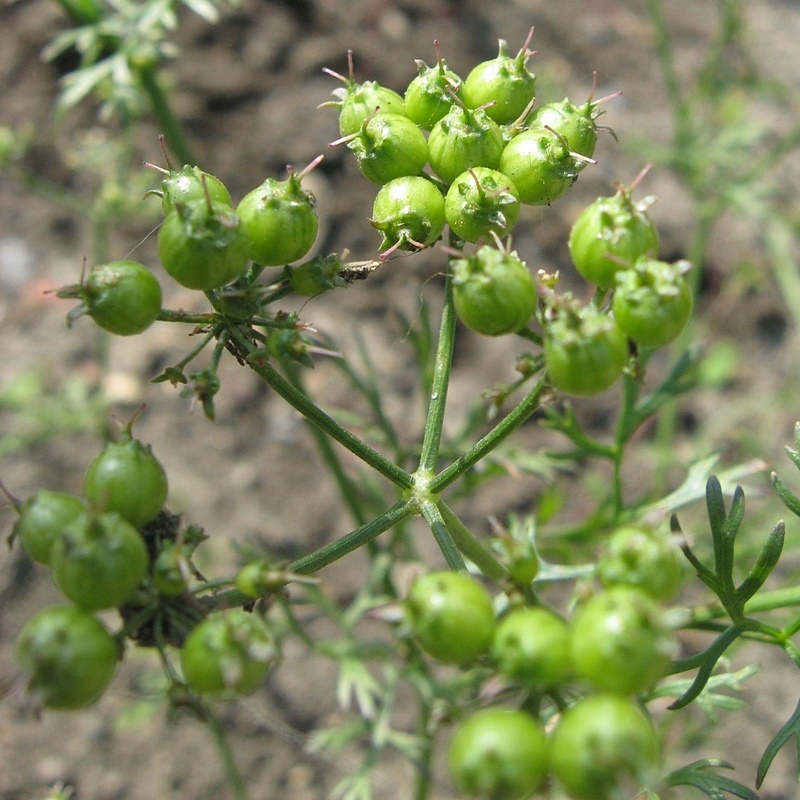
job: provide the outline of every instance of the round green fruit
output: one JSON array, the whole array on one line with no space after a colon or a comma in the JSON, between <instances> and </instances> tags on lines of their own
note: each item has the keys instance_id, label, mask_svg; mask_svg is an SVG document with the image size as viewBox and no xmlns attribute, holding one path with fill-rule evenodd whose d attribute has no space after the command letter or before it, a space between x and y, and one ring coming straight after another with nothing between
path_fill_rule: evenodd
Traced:
<instances>
[{"instance_id":1,"label":"round green fruit","mask_svg":"<svg viewBox=\"0 0 800 800\"><path fill-rule=\"evenodd\" d=\"M641 787L647 785L657 768L659 747L651 721L635 702L617 695L599 694L581 699L563 713L556 726L550 739L549 758L550 769L574 800L615 800L620 797L633 797Z\"/></svg>"},{"instance_id":2,"label":"round green fruit","mask_svg":"<svg viewBox=\"0 0 800 800\"><path fill-rule=\"evenodd\" d=\"M428 146L430 166L438 177L447 184L451 183L471 167L486 167L494 169L498 167L504 144L501 130L497 123L493 121L486 111L481 109L468 109L455 103L444 117L437 122L431 131L428 140Z\"/></svg>"},{"instance_id":3,"label":"round green fruit","mask_svg":"<svg viewBox=\"0 0 800 800\"><path fill-rule=\"evenodd\" d=\"M575 395L591 395L600 393L610 388L621 376L629 356L628 340L614 319L589 306L577 310L564 308L547 328L544 348L545 362L550 380L554 388Z\"/></svg>"},{"instance_id":4,"label":"round green fruit","mask_svg":"<svg viewBox=\"0 0 800 800\"><path fill-rule=\"evenodd\" d=\"M217 178L203 171L198 166L186 165L180 170L171 170L161 183L162 205L165 217L178 206L187 204L191 202L209 199L213 201L231 207L231 197L225 185Z\"/></svg>"},{"instance_id":5,"label":"round green fruit","mask_svg":"<svg viewBox=\"0 0 800 800\"><path fill-rule=\"evenodd\" d=\"M520 204L518 191L509 178L497 171L484 167L474 167L456 178L451 185L445 198L445 215L451 230L462 239L469 242L476 242L493 234L502 237L510 233L517 221L520 211Z\"/></svg>"},{"instance_id":6,"label":"round green fruit","mask_svg":"<svg viewBox=\"0 0 800 800\"><path fill-rule=\"evenodd\" d=\"M118 260L93 267L83 281L80 290L86 313L91 316L99 327L116 335L127 336L141 333L155 321L161 311L162 293L159 282L150 270L142 264L131 260Z\"/></svg>"},{"instance_id":7,"label":"round green fruit","mask_svg":"<svg viewBox=\"0 0 800 800\"><path fill-rule=\"evenodd\" d=\"M242 275L250 257L251 244L247 228L229 206L218 201L210 203L204 198L176 206L165 218L158 235L158 252L165 270L179 283L186 288L207 291L220 288Z\"/></svg>"},{"instance_id":8,"label":"round green fruit","mask_svg":"<svg viewBox=\"0 0 800 800\"><path fill-rule=\"evenodd\" d=\"M378 192L374 201L370 222L383 236L381 251L386 254L396 249L407 250L417 250L434 244L441 235L446 223L444 198L438 188L426 178L410 176L395 179L385 184Z\"/></svg>"},{"instance_id":9,"label":"round green fruit","mask_svg":"<svg viewBox=\"0 0 800 800\"><path fill-rule=\"evenodd\" d=\"M289 178L283 181L269 178L258 187L247 194L238 205L236 211L248 232L251 245L250 256L254 262L263 266L283 266L304 257L314 244L318 233L319 223L314 196L302 188L301 181L307 169L297 174L290 171Z\"/></svg>"},{"instance_id":10,"label":"round green fruit","mask_svg":"<svg viewBox=\"0 0 800 800\"><path fill-rule=\"evenodd\" d=\"M86 505L82 499L69 493L40 489L22 505L12 531L12 537L18 538L27 554L35 561L46 566L50 565L53 545L59 537L64 527L86 511Z\"/></svg>"},{"instance_id":11,"label":"round green fruit","mask_svg":"<svg viewBox=\"0 0 800 800\"><path fill-rule=\"evenodd\" d=\"M536 308L537 296L535 282L526 265L515 254L485 244L473 256L452 260L451 265L453 280L453 296L456 312L460 320L471 329L481 334L495 336L518 331L528 323Z\"/></svg>"},{"instance_id":12,"label":"round green fruit","mask_svg":"<svg viewBox=\"0 0 800 800\"><path fill-rule=\"evenodd\" d=\"M684 276L691 266L688 261L680 261L673 264L642 256L631 268L616 272L616 286L612 303L614 315L620 327L627 336L641 347L660 348L675 341L685 328L691 317L693 302L692 291Z\"/></svg>"},{"instance_id":13,"label":"round green fruit","mask_svg":"<svg viewBox=\"0 0 800 800\"><path fill-rule=\"evenodd\" d=\"M483 800L520 800L531 796L543 783L547 773L547 746L545 734L537 721L524 711L499 708L489 708L477 712L462 723L456 731L450 744L448 762L452 780L458 790L466 796Z\"/></svg>"},{"instance_id":14,"label":"round green fruit","mask_svg":"<svg viewBox=\"0 0 800 800\"><path fill-rule=\"evenodd\" d=\"M397 114L379 113L370 117L348 143L348 147L355 155L360 171L370 181L378 185L382 185L395 178L420 174L428 161L428 147L426 139L418 126L406 117Z\"/></svg>"},{"instance_id":15,"label":"round green fruit","mask_svg":"<svg viewBox=\"0 0 800 800\"><path fill-rule=\"evenodd\" d=\"M501 674L508 679L529 688L540 688L553 686L564 681L571 673L570 650L570 636L567 624L553 612L542 607L513 609L499 622L494 637L491 652Z\"/></svg>"},{"instance_id":16,"label":"round green fruit","mask_svg":"<svg viewBox=\"0 0 800 800\"><path fill-rule=\"evenodd\" d=\"M181 663L185 679L194 690L202 694L220 694L229 693L248 695L257 689L276 657L274 641L266 622L258 614L246 612L242 609L231 609L208 616L194 628L187 638L181 652Z\"/></svg>"},{"instance_id":17,"label":"round green fruit","mask_svg":"<svg viewBox=\"0 0 800 800\"><path fill-rule=\"evenodd\" d=\"M570 624L570 649L572 663L577 674L603 690L622 694L635 695L652 688L665 674L674 650L674 640L665 623L662 611L653 598L642 590L631 586L617 585L600 592L578 609Z\"/></svg>"},{"instance_id":18,"label":"round green fruit","mask_svg":"<svg viewBox=\"0 0 800 800\"><path fill-rule=\"evenodd\" d=\"M168 494L168 485L165 470L153 454L150 447L131 437L130 432L124 431L118 442L109 442L101 453L93 459L88 468L84 480L84 495L94 508L107 512L117 512L133 526L139 528L153 520L163 508Z\"/></svg>"},{"instance_id":19,"label":"round green fruit","mask_svg":"<svg viewBox=\"0 0 800 800\"><path fill-rule=\"evenodd\" d=\"M436 65L430 67L421 60L416 60L418 75L411 81L404 95L406 117L425 130L431 130L435 124L447 114L455 101L455 96L461 87L461 78L449 69L445 61L440 55Z\"/></svg>"},{"instance_id":20,"label":"round green fruit","mask_svg":"<svg viewBox=\"0 0 800 800\"><path fill-rule=\"evenodd\" d=\"M16 648L16 660L29 677L28 690L46 708L72 710L86 707L100 697L113 678L120 655L120 649L116 641L99 621L89 613L74 606L53 606L42 609L30 618L18 636Z\"/></svg>"},{"instance_id":21,"label":"round green fruit","mask_svg":"<svg viewBox=\"0 0 800 800\"><path fill-rule=\"evenodd\" d=\"M455 572L435 572L417 578L412 586L405 604L406 613L412 632L422 649L439 661L451 664L462 664L473 660L486 651L491 643L495 627L494 613L491 598L483 587L467 574Z\"/></svg>"},{"instance_id":22,"label":"round green fruit","mask_svg":"<svg viewBox=\"0 0 800 800\"><path fill-rule=\"evenodd\" d=\"M499 52L496 58L483 62L474 67L464 81L459 96L466 106L473 109L484 106L487 114L498 124L507 124L517 119L533 101L535 94L535 75L527 69L527 62L532 53L528 47L533 32L532 28L525 43L516 56L510 56L507 41L499 40Z\"/></svg>"},{"instance_id":23,"label":"round green fruit","mask_svg":"<svg viewBox=\"0 0 800 800\"><path fill-rule=\"evenodd\" d=\"M678 547L671 534L666 534L643 527L630 525L620 528L610 536L597 563L597 577L605 588L617 585L633 586L645 592L658 601L672 600L680 588L683 570Z\"/></svg>"},{"instance_id":24,"label":"round green fruit","mask_svg":"<svg viewBox=\"0 0 800 800\"><path fill-rule=\"evenodd\" d=\"M631 188L619 187L617 194L611 197L600 197L583 210L571 228L568 245L573 262L577 270L586 280L602 289L607 290L615 287L616 275L620 270L630 268L641 256L656 256L659 241L657 230L645 211L652 202L652 198L646 198L638 203L633 201Z\"/></svg>"},{"instance_id":25,"label":"round green fruit","mask_svg":"<svg viewBox=\"0 0 800 800\"><path fill-rule=\"evenodd\" d=\"M79 516L65 527L52 549L51 565L54 579L67 598L85 610L91 611L121 606L146 577L149 566L148 552L143 538L136 529L116 513L89 514Z\"/></svg>"}]
</instances>

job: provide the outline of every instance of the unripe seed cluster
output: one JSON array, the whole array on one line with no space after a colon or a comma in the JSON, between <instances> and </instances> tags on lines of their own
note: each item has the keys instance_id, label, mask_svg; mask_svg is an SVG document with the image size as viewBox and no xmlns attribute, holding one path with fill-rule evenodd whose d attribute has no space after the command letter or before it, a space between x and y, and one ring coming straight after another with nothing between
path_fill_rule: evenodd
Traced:
<instances>
[{"instance_id":1,"label":"unripe seed cluster","mask_svg":"<svg viewBox=\"0 0 800 800\"><path fill-rule=\"evenodd\" d=\"M180 531L177 518L164 509L168 488L165 470L149 448L131 435L132 423L92 461L86 471L82 496L41 489L24 502L11 499L18 515L11 536L33 560L48 568L68 603L44 608L26 622L17 640L17 661L27 675L31 700L44 707L56 709L80 709L96 701L109 685L123 656L123 635L114 636L94 613L117 608L124 620L139 618L139 626L132 634L140 645L173 645L180 647L185 681L197 692L250 694L256 687L276 657L271 632L261 616L236 609L203 617L187 586L196 571L191 562L192 551L204 537L200 529L192 526Z\"/></svg>"},{"instance_id":2,"label":"unripe seed cluster","mask_svg":"<svg viewBox=\"0 0 800 800\"><path fill-rule=\"evenodd\" d=\"M475 242L510 233L517 221L520 204L548 205L565 192L590 160L597 134L595 105L591 100L579 108L565 99L539 121L533 112L535 97L535 74L528 68L530 35L515 56L501 39L497 57L476 65L464 80L450 69L437 46L437 62L433 67L418 59L416 74L403 96L372 81L358 83L354 78L350 53L350 74L346 77L326 70L345 84L334 92L338 100L325 104L338 108L341 138L331 146L346 142L363 174L372 182L391 187L377 196L371 222L383 236L381 249L384 256L394 251L422 249L439 239L447 224L458 241ZM421 181L408 178L423 179L447 197L443 218L439 202Z\"/></svg>"},{"instance_id":3,"label":"unripe seed cluster","mask_svg":"<svg viewBox=\"0 0 800 800\"><path fill-rule=\"evenodd\" d=\"M524 261L500 239L510 236L526 205L548 205L560 197L593 159L597 138L600 99L577 104L568 99L535 107L535 75L528 69L530 36L515 55L501 39L497 57L476 65L464 80L451 70L438 50L434 67L417 61L417 74L402 95L373 81L356 82L350 53L348 77L326 70L343 82L330 104L338 109L341 138L331 145L346 145L366 179L378 186L369 223L381 234L380 255L384 260L397 251L417 251L435 245L449 226L449 245L462 254L450 260L456 312L466 326L489 337L523 331L534 317L540 326L544 361L552 387L579 396L605 391L619 379L635 349L663 347L678 338L691 316L692 294L686 279L689 263L668 264L658 260L658 234L646 211L654 199L633 200L633 191L640 178L589 205L573 223L568 245L577 272L596 288L601 301L582 308L570 295L558 296L552 284L538 286ZM238 292L266 267L285 266L304 258L315 242L319 227L314 197L302 187L302 178L321 160L321 156L298 174L290 168L286 180L268 178L233 207L224 183L194 166L166 169L159 193L166 216L158 234L158 251L165 270L186 288L216 293L233 284ZM83 301L67 318L88 314L109 331L123 336L141 332L162 315L160 285L150 270L134 261L122 260L94 267L78 285L63 288L58 294ZM347 284L338 276L339 258L335 256L303 262L286 270L287 288L307 297ZM280 328L267 333L265 351L310 364L309 344L297 329ZM237 311L236 291L221 294L216 310L245 319L260 311L252 303ZM463 252L470 243L478 245L473 254Z\"/></svg>"},{"instance_id":4,"label":"unripe seed cluster","mask_svg":"<svg viewBox=\"0 0 800 800\"><path fill-rule=\"evenodd\" d=\"M516 689L541 697L553 692L561 696L575 683L591 687L582 699L561 713L552 731L546 735L538 718L527 710L490 706L468 716L457 725L449 750L449 768L455 786L468 797L508 800L533 795L551 773L576 800L611 800L623 785L646 783L658 762L658 745L652 722L635 698L651 690L666 673L675 645L659 604L660 588L651 594L646 583L635 585L626 579L631 570L606 571L604 583L567 621L554 611L538 605L516 604L496 618L491 596L473 577L458 572L433 572L416 578L405 602L406 624L417 645L434 660L447 664L467 666L479 662L494 667L507 692ZM643 567L657 550L661 565L671 553L653 530L628 528L620 532L632 557ZM595 759L596 746L590 739L602 739L604 752Z\"/></svg>"},{"instance_id":5,"label":"unripe seed cluster","mask_svg":"<svg viewBox=\"0 0 800 800\"><path fill-rule=\"evenodd\" d=\"M463 249L467 242L480 245L474 254L451 258L455 308L462 323L479 333L494 336L523 330L535 316L542 326L544 359L552 387L568 393L586 395L606 391L622 376L632 349L663 347L676 339L689 321L693 297L684 276L690 267L685 261L672 265L657 260L658 234L646 211L653 198L635 201L631 195L640 177L611 197L599 198L582 212L570 232L569 247L577 271L607 300L584 308L569 296L558 296L549 284L540 301L536 283L524 262L499 242L513 230L525 205L548 205L558 199L594 159L601 101L591 97L579 105L569 99L535 106L535 75L528 69L530 35L516 56L509 53L507 42L500 40L498 57L479 64L463 79L448 67L436 44L438 60L434 67L417 60L417 73L402 97L372 81L356 83L350 57L350 72L332 105L338 108L343 137L331 146L347 142L363 175L381 186L374 201L371 223L382 236L380 248L383 259L398 250L420 250L436 243L449 225L451 247Z\"/></svg>"}]
</instances>

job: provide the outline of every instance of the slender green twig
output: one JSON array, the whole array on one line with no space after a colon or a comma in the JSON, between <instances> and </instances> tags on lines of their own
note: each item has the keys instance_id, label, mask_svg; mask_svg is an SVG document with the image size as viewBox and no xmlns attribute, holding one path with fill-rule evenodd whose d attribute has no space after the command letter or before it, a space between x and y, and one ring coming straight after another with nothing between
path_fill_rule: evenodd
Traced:
<instances>
[{"instance_id":1,"label":"slender green twig","mask_svg":"<svg viewBox=\"0 0 800 800\"><path fill-rule=\"evenodd\" d=\"M453 539L461 552L475 564L487 578L497 583L504 582L509 576L507 570L501 565L488 548L483 545L464 524L444 501L440 500L438 506L440 513Z\"/></svg>"},{"instance_id":2,"label":"slender green twig","mask_svg":"<svg viewBox=\"0 0 800 800\"><path fill-rule=\"evenodd\" d=\"M453 297L451 275L448 269L445 288L445 295L434 367L434 371L418 472L422 474L432 474L435 470L441 441L443 422L447 400L447 394L455 339L456 319Z\"/></svg>"},{"instance_id":3,"label":"slender green twig","mask_svg":"<svg viewBox=\"0 0 800 800\"><path fill-rule=\"evenodd\" d=\"M222 760L228 782L233 792L235 800L249 800L246 785L239 771L222 725L219 719L207 703L203 708L205 720L209 726L217 749Z\"/></svg>"},{"instance_id":4,"label":"slender green twig","mask_svg":"<svg viewBox=\"0 0 800 800\"><path fill-rule=\"evenodd\" d=\"M800 586L790 586L775 590L762 592L747 601L744 608L745 614L749 615L757 613L788 608L800 608ZM708 605L699 606L692 609L690 618L691 624L697 624L724 617L727 612L720 603L716 602Z\"/></svg>"},{"instance_id":5,"label":"slender green twig","mask_svg":"<svg viewBox=\"0 0 800 800\"><path fill-rule=\"evenodd\" d=\"M153 112L166 139L171 149L181 164L195 165L196 162L184 130L183 126L175 115L164 91L159 82L156 66L145 66L137 70L142 86L148 96Z\"/></svg>"},{"instance_id":6,"label":"slender green twig","mask_svg":"<svg viewBox=\"0 0 800 800\"><path fill-rule=\"evenodd\" d=\"M199 325L207 325L212 324L219 318L214 312L198 313L191 313L181 310L162 309L159 313L156 319L161 321L187 323Z\"/></svg>"},{"instance_id":7,"label":"slender green twig","mask_svg":"<svg viewBox=\"0 0 800 800\"><path fill-rule=\"evenodd\" d=\"M320 455L329 472L333 477L339 490L340 494L356 524L363 525L367 520L367 515L360 499L355 483L347 474L329 438L321 428L311 424L310 429ZM305 394L299 370L292 364L286 364L286 370L290 381L297 389Z\"/></svg>"},{"instance_id":8,"label":"slender green twig","mask_svg":"<svg viewBox=\"0 0 800 800\"><path fill-rule=\"evenodd\" d=\"M425 499L420 502L420 509L432 532L450 568L457 571L466 571L466 565L436 503L429 499Z\"/></svg>"},{"instance_id":9,"label":"slender green twig","mask_svg":"<svg viewBox=\"0 0 800 800\"><path fill-rule=\"evenodd\" d=\"M416 506L407 500L401 500L375 519L333 542L291 563L288 567L289 571L300 574L312 574L323 567L336 561L345 555L359 548L393 526L403 519L417 512Z\"/></svg>"},{"instance_id":10,"label":"slender green twig","mask_svg":"<svg viewBox=\"0 0 800 800\"><path fill-rule=\"evenodd\" d=\"M429 492L438 493L457 479L494 449L529 418L540 406L540 400L546 384L542 377L531 389L522 401L499 423L464 454L430 480L428 486Z\"/></svg>"},{"instance_id":11,"label":"slender green twig","mask_svg":"<svg viewBox=\"0 0 800 800\"><path fill-rule=\"evenodd\" d=\"M367 443L348 431L322 410L302 392L297 389L273 367L267 362L260 359L249 361L249 366L279 395L311 422L345 447L378 472L400 487L406 489L412 488L414 481L410 474L370 447ZM255 356L256 348L239 329L232 329L232 335L246 354Z\"/></svg>"}]
</instances>

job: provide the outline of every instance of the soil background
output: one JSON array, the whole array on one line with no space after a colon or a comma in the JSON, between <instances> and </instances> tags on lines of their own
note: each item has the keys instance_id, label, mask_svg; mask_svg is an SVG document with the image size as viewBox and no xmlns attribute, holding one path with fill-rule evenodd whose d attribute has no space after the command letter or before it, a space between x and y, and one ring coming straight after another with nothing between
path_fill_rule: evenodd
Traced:
<instances>
[{"instance_id":1,"label":"soil background","mask_svg":"<svg viewBox=\"0 0 800 800\"><path fill-rule=\"evenodd\" d=\"M52 110L59 79L75 65L66 58L46 64L39 54L66 21L50 0L21 0L0 10L0 124L32 131L33 141L20 170L0 172L0 384L7 407L0 407L0 435L7 436L31 420L8 406L8 391L33 374L53 401L53 433L4 457L0 478L16 496L25 497L42 487L79 492L85 467L101 446L102 424L59 430L60 408L82 405L64 387L98 389L107 404L99 420L126 419L143 402L148 408L137 424L138 438L151 443L170 474L170 507L211 535L200 564L215 574L229 574L239 562L235 545L262 544L287 558L319 546L353 527L320 463L302 420L234 363L225 363L213 424L168 384L151 384L150 378L180 358L193 343L178 325L157 325L138 338L107 340L85 319L65 330L65 304L46 291L77 280L83 258L97 246L85 214L63 202L60 190L87 206L98 185L86 176L85 159L109 140L94 108L83 106L56 120ZM568 194L551 208L527 209L514 244L533 269L561 270L564 288L577 287L565 244L570 224L587 203L636 175L643 163L636 140L667 143L673 129L644 2L638 0L455 2L441 0L281 2L245 0L213 27L186 12L174 37L182 55L166 66L178 113L185 120L201 166L224 180L235 199L291 164L301 167L322 151L326 161L309 178L322 217L319 252L350 250L353 260L374 259L379 241L367 222L374 194L343 149L326 148L338 135L335 111L317 108L338 84L322 68L346 72L346 50L354 49L357 79L374 79L401 92L415 74L414 57L434 63L433 39L439 39L450 67L464 76L476 62L495 56L499 37L516 50L533 24L540 100L588 97L596 70L598 97L620 90L603 119L617 134L601 136L597 159ZM79 800L220 800L231 797L210 735L190 718L166 721L163 706L146 701L159 667L151 653L132 652L110 690L90 711L32 716L13 657L14 637L33 611L60 598L49 577L15 548L0 558L0 799L39 800L58 781L71 786ZM790 441L798 388L796 331L786 304L770 278L757 225L726 218L718 224L699 309L698 338L732 344L737 366L723 390L701 390L682 403L672 471L657 476L672 485L692 458L723 445L727 462L756 457L787 470L781 448ZM343 719L335 704L335 664L311 658L297 645L251 699L220 711L253 800L317 800L359 763L356 750L331 758L308 752L308 733ZM403 317L415 319L422 296L433 301L441 292L440 255L429 253L383 266L366 281L311 301L302 316L352 354L358 336L366 343L380 375L389 413L410 442L422 417ZM779 658L744 687L747 711L724 715L716 731L694 716L694 757L721 757L735 765L737 778L752 787L758 756L795 707L800 681L795 670ZM800 88L800 12L795 0L747 2L747 54L763 78L782 82L795 96ZM454 431L485 390L512 379L518 342L486 340L461 332L447 423ZM681 82L690 82L718 31L717 4L708 0L673 0L665 5ZM662 235L662 257L673 259L686 253L694 222L690 197L678 178L657 164L640 191L660 198L651 211ZM541 487L534 476L520 475L462 502L458 510L477 530L488 532L488 516L530 510ZM114 223L104 246L112 259L131 253L157 269L152 216ZM306 377L311 393L332 411L356 402L341 374L323 360ZM337 599L352 596L363 576L363 562L357 553L323 572L324 586ZM376 773L375 798L406 796L412 769L391 755ZM781 753L760 796L780 800L797 797L796 767L789 753ZM161 163L156 127L144 119L129 142L136 159ZM752 110L777 132L796 122L797 104L763 102ZM577 404L597 432L608 426L617 396ZM643 444L643 460L630 469L629 490L645 489L659 465ZM168 308L201 308L194 297L161 273ZM782 164L785 202L798 206L798 167ZM535 424L520 431L519 443L540 448L545 434ZM580 519L586 488L577 480L567 514ZM450 797L449 783L441 776L434 797ZM744 651L736 661L763 660L764 653Z\"/></svg>"}]
</instances>

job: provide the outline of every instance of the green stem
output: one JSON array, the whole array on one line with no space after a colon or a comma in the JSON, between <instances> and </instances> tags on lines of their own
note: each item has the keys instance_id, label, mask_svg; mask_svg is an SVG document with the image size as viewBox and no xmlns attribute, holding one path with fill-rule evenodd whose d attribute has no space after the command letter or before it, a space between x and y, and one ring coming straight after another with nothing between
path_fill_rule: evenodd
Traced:
<instances>
[{"instance_id":1,"label":"green stem","mask_svg":"<svg viewBox=\"0 0 800 800\"><path fill-rule=\"evenodd\" d=\"M215 323L218 319L218 315L212 312L200 313L191 313L181 310L162 309L159 313L156 319L159 321L188 323L192 323L198 325L207 325Z\"/></svg>"},{"instance_id":2,"label":"green stem","mask_svg":"<svg viewBox=\"0 0 800 800\"><path fill-rule=\"evenodd\" d=\"M311 425L310 429L321 458L330 474L332 475L342 497L353 519L357 525L363 525L367 520L367 515L359 498L355 484L346 473L340 460L328 436L317 425ZM299 371L294 364L286 364L286 368L289 379L296 389L305 395L304 389Z\"/></svg>"},{"instance_id":3,"label":"green stem","mask_svg":"<svg viewBox=\"0 0 800 800\"><path fill-rule=\"evenodd\" d=\"M406 500L400 500L380 516L337 540L291 563L287 569L298 574L312 574L325 566L334 562L371 541L403 519L417 512L417 508Z\"/></svg>"},{"instance_id":4,"label":"green stem","mask_svg":"<svg viewBox=\"0 0 800 800\"><path fill-rule=\"evenodd\" d=\"M428 488L431 493L438 494L447 486L452 483L499 445L503 441L520 426L539 408L541 396L546 384L542 377L523 399L507 416L482 438L468 451L430 480Z\"/></svg>"},{"instance_id":5,"label":"green stem","mask_svg":"<svg viewBox=\"0 0 800 800\"><path fill-rule=\"evenodd\" d=\"M315 425L382 475L403 489L411 489L414 483L413 477L406 471L376 451L362 440L348 431L311 401L306 395L297 389L266 361L252 361L248 364L259 377L287 402ZM233 329L232 334L246 354L254 354L257 348L237 329Z\"/></svg>"},{"instance_id":6,"label":"green stem","mask_svg":"<svg viewBox=\"0 0 800 800\"><path fill-rule=\"evenodd\" d=\"M451 271L448 269L445 288L445 295L430 395L418 472L422 474L432 474L436 467L442 435L443 421L445 412L455 339L456 317L453 298Z\"/></svg>"},{"instance_id":7,"label":"green stem","mask_svg":"<svg viewBox=\"0 0 800 800\"><path fill-rule=\"evenodd\" d=\"M525 327L520 330L516 331L516 335L522 338L532 342L540 346L540 347L544 345L544 340L541 335L528 327Z\"/></svg>"},{"instance_id":8,"label":"green stem","mask_svg":"<svg viewBox=\"0 0 800 800\"><path fill-rule=\"evenodd\" d=\"M240 774L235 762L232 751L229 745L221 722L207 704L204 708L204 716L209 726L217 749L223 763L228 782L232 789L235 800L248 800L248 793L245 783Z\"/></svg>"},{"instance_id":9,"label":"green stem","mask_svg":"<svg viewBox=\"0 0 800 800\"><path fill-rule=\"evenodd\" d=\"M498 561L487 547L475 537L444 501L440 500L438 506L440 513L453 539L461 552L477 566L485 576L496 583L501 583L508 580L509 576L507 571Z\"/></svg>"},{"instance_id":10,"label":"green stem","mask_svg":"<svg viewBox=\"0 0 800 800\"><path fill-rule=\"evenodd\" d=\"M436 503L428 498L420 502L420 509L432 531L449 567L455 571L466 572L466 565Z\"/></svg>"},{"instance_id":11,"label":"green stem","mask_svg":"<svg viewBox=\"0 0 800 800\"><path fill-rule=\"evenodd\" d=\"M137 72L143 88L148 96L154 114L169 146L181 165L195 165L196 161L194 157L183 127L170 106L167 97L160 84L155 66L140 67Z\"/></svg>"},{"instance_id":12,"label":"green stem","mask_svg":"<svg viewBox=\"0 0 800 800\"><path fill-rule=\"evenodd\" d=\"M635 432L637 425L636 407L640 392L640 384L636 377L626 374L623 378L622 394L623 398L615 434L611 457L613 464L613 495L614 515L617 519L624 510L624 503L622 473L622 463L626 445Z\"/></svg>"},{"instance_id":13,"label":"green stem","mask_svg":"<svg viewBox=\"0 0 800 800\"><path fill-rule=\"evenodd\" d=\"M784 588L760 593L751 598L745 605L744 612L748 615L785 608L800 607L800 586L790 586ZM691 624L696 624L724 617L727 612L718 602L692 609L691 614Z\"/></svg>"}]
</instances>

